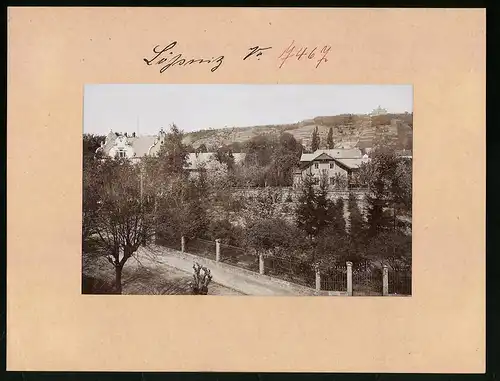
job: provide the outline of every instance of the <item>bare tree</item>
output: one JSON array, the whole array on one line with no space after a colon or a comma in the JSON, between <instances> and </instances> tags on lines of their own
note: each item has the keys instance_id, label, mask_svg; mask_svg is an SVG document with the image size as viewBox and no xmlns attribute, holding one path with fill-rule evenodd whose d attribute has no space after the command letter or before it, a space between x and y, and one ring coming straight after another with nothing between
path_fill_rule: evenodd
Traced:
<instances>
[{"instance_id":1,"label":"bare tree","mask_svg":"<svg viewBox=\"0 0 500 381\"><path fill-rule=\"evenodd\" d=\"M155 219L154 197L148 194L144 194L142 179L141 167L124 160L105 159L94 161L92 173L96 178L83 180L94 183L93 190L97 199L96 204L98 208L94 214L92 222L92 235L100 253L105 256L115 269L115 292L122 293L122 271L128 259L134 255L141 245L145 245L155 233Z\"/></svg>"}]
</instances>

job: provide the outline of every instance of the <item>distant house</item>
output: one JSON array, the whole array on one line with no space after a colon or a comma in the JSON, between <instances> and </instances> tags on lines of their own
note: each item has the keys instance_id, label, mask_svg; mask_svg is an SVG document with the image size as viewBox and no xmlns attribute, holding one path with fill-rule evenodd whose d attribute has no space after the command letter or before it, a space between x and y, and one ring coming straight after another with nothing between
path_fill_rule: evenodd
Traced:
<instances>
[{"instance_id":1,"label":"distant house","mask_svg":"<svg viewBox=\"0 0 500 381\"><path fill-rule=\"evenodd\" d=\"M362 164L370 161L367 155L363 155L360 149L332 149L328 150L318 150L313 153L302 154L300 161L300 168L294 172L294 177L293 181L294 187L300 186L308 175L312 175L314 179L318 182L323 178L327 180L330 186L335 187L343 187L356 186L354 177L353 176Z\"/></svg>"},{"instance_id":2,"label":"distant house","mask_svg":"<svg viewBox=\"0 0 500 381\"><path fill-rule=\"evenodd\" d=\"M156 136L129 136L121 134L117 134L111 131L107 135L105 141L101 142L101 146L96 150L96 154L101 154L115 158L127 158L134 162L138 162L146 156L154 156L158 154L165 141L166 135L162 128ZM197 173L204 165L208 163L215 153L189 153L186 159L187 163L185 168L191 173ZM234 161L238 164L243 162L245 158L245 153L233 153Z\"/></svg>"}]
</instances>

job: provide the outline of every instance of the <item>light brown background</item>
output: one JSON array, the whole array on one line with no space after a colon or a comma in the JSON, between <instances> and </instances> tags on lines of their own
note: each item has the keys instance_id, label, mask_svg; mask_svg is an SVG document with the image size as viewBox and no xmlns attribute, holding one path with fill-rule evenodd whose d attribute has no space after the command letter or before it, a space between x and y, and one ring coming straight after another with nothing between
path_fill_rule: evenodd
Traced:
<instances>
[{"instance_id":1,"label":"light brown background","mask_svg":"<svg viewBox=\"0 0 500 381\"><path fill-rule=\"evenodd\" d=\"M426 372L483 372L485 364L485 10L398 10L158 9L10 8L8 14L8 257L7 369L13 370L156 370ZM274 297L86 296L80 295L81 245L81 150L83 90L84 83L301 83L414 84L414 277L412 298ZM142 61L156 44L166 44L175 39L180 42L176 50L190 56L227 56L217 72L211 74L209 65L171 68L162 74ZM331 44L330 60L315 71L313 62L289 62L279 71L276 56L293 41L313 46ZM273 50L259 61L241 61L249 46L273 46Z\"/></svg>"}]
</instances>

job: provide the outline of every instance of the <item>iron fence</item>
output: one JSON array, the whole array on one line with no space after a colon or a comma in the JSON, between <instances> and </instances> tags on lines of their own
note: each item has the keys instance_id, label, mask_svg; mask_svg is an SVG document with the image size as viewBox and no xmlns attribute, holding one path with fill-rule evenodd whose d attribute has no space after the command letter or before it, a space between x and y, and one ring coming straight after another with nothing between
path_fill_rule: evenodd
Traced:
<instances>
[{"instance_id":1,"label":"iron fence","mask_svg":"<svg viewBox=\"0 0 500 381\"><path fill-rule=\"evenodd\" d=\"M383 294L383 275L382 268L374 263L369 261L365 261L356 264L353 266L352 275L353 295L365 296L374 296Z\"/></svg>"},{"instance_id":2,"label":"iron fence","mask_svg":"<svg viewBox=\"0 0 500 381\"><path fill-rule=\"evenodd\" d=\"M308 287L315 288L315 271L313 267L310 263L296 259L287 257L276 257L268 257L264 259L264 265L266 274L287 281Z\"/></svg>"},{"instance_id":3,"label":"iron fence","mask_svg":"<svg viewBox=\"0 0 500 381\"><path fill-rule=\"evenodd\" d=\"M215 242L199 238L193 238L191 239L186 239L185 244L185 251L188 253L204 257L212 260L216 260L216 246Z\"/></svg>"},{"instance_id":4,"label":"iron fence","mask_svg":"<svg viewBox=\"0 0 500 381\"><path fill-rule=\"evenodd\" d=\"M347 291L347 267L344 265L338 265L326 270L321 272L321 290L328 291Z\"/></svg>"},{"instance_id":5,"label":"iron fence","mask_svg":"<svg viewBox=\"0 0 500 381\"><path fill-rule=\"evenodd\" d=\"M388 290L389 294L402 295L412 295L412 278L411 267L398 267L394 268L388 267Z\"/></svg>"},{"instance_id":6,"label":"iron fence","mask_svg":"<svg viewBox=\"0 0 500 381\"><path fill-rule=\"evenodd\" d=\"M259 266L258 257L250 254L243 248L221 243L220 246L220 261L239 267L256 272L259 272Z\"/></svg>"}]
</instances>

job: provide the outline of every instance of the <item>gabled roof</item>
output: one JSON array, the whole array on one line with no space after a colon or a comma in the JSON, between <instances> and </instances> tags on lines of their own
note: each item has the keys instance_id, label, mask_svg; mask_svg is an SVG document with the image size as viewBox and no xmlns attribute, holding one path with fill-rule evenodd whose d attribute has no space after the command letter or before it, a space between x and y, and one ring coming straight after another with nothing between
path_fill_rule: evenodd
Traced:
<instances>
[{"instance_id":1,"label":"gabled roof","mask_svg":"<svg viewBox=\"0 0 500 381\"><path fill-rule=\"evenodd\" d=\"M320 154L313 159L314 160L326 160L330 161L333 160L333 157L325 153L322 153Z\"/></svg>"},{"instance_id":2,"label":"gabled roof","mask_svg":"<svg viewBox=\"0 0 500 381\"><path fill-rule=\"evenodd\" d=\"M319 158L321 155L325 154L333 159L346 158L361 158L362 154L361 150L357 149L335 149L321 150L317 150L313 153L302 154L300 161L303 162L307 162L312 161Z\"/></svg>"},{"instance_id":3,"label":"gabled roof","mask_svg":"<svg viewBox=\"0 0 500 381\"><path fill-rule=\"evenodd\" d=\"M363 163L367 163L371 160L368 158L347 158L343 159L335 159L336 162L350 169L356 169L360 167Z\"/></svg>"},{"instance_id":4,"label":"gabled roof","mask_svg":"<svg viewBox=\"0 0 500 381\"><path fill-rule=\"evenodd\" d=\"M137 137L128 137L128 140L135 152L135 157L139 158L148 155L148 151L152 155L156 154L159 150L160 146L159 142L156 142L157 138L156 136L141 136ZM152 146L151 152L149 151Z\"/></svg>"}]
</instances>

